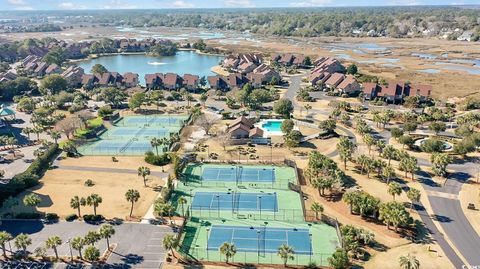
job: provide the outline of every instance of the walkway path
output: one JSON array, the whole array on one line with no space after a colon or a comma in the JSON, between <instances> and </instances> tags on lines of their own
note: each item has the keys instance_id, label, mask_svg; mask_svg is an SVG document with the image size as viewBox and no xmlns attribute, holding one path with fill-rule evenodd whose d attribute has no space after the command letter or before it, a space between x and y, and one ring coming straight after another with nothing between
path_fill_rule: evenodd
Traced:
<instances>
[{"instance_id":1,"label":"walkway path","mask_svg":"<svg viewBox=\"0 0 480 269\"><path fill-rule=\"evenodd\" d=\"M58 165L57 163L57 167L61 169L67 170L78 171L87 171L102 172L113 173L132 174L137 174L137 170L133 169L113 168L92 167L76 166ZM164 172L152 171L150 175L158 177L162 179L166 179L168 177L168 173Z\"/></svg>"}]
</instances>

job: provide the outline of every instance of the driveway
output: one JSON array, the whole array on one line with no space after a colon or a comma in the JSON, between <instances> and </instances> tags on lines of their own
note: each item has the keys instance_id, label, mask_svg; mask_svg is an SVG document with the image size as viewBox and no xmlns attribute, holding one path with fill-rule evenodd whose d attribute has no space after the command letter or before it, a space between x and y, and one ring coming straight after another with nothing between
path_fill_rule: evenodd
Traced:
<instances>
[{"instance_id":1,"label":"driveway","mask_svg":"<svg viewBox=\"0 0 480 269\"><path fill-rule=\"evenodd\" d=\"M123 223L115 226L115 234L110 240L110 244L114 246L113 252L107 260L110 268L160 268L165 257L166 252L162 245L162 241L165 235L175 233L170 227L147 224L131 223ZM68 240L76 236L83 236L89 231L99 229L100 225L93 225L78 221L72 222L61 222L53 224L44 224L40 221L30 221L4 220L0 226L0 230L4 230L15 236L20 233L28 233L32 240L32 245L27 248L31 253L36 248L44 245L47 238L51 236L56 235L62 239L63 243L58 249L59 256L70 257L70 250ZM102 240L95 245L99 248L100 253L104 253L106 249L106 240ZM66 264L56 264L54 268L66 268ZM48 255L54 255L53 250L48 250ZM73 250L73 255L78 255L77 251ZM14 252L13 242L11 243ZM6 248L9 250L9 243Z\"/></svg>"}]
</instances>

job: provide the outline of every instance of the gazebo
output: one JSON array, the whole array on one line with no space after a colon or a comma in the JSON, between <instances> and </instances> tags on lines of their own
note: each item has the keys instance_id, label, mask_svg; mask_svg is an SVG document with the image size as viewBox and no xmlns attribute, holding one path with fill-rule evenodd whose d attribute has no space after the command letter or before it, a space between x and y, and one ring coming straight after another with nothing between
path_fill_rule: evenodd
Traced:
<instances>
[{"instance_id":1,"label":"gazebo","mask_svg":"<svg viewBox=\"0 0 480 269\"><path fill-rule=\"evenodd\" d=\"M13 109L6 107L5 108L3 104L0 107L0 119L11 116L13 116L13 119L15 119L15 115L16 113Z\"/></svg>"}]
</instances>

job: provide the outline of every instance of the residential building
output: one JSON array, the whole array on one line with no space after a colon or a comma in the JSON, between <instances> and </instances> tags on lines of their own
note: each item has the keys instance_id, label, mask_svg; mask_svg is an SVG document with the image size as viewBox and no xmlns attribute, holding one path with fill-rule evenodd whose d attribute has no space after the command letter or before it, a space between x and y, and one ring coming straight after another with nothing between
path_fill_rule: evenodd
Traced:
<instances>
[{"instance_id":1,"label":"residential building","mask_svg":"<svg viewBox=\"0 0 480 269\"><path fill-rule=\"evenodd\" d=\"M360 85L352 75L347 75L343 81L341 82L336 87L337 90L344 94L352 94L360 91L361 90L361 86Z\"/></svg>"},{"instance_id":2,"label":"residential building","mask_svg":"<svg viewBox=\"0 0 480 269\"><path fill-rule=\"evenodd\" d=\"M149 89L161 89L163 86L164 75L161 73L156 73L154 74L146 74L145 76L146 88Z\"/></svg>"},{"instance_id":3,"label":"residential building","mask_svg":"<svg viewBox=\"0 0 480 269\"><path fill-rule=\"evenodd\" d=\"M185 74L183 77L183 84L186 89L190 91L194 91L198 90L199 87L199 83L200 79L198 75Z\"/></svg>"},{"instance_id":4,"label":"residential building","mask_svg":"<svg viewBox=\"0 0 480 269\"><path fill-rule=\"evenodd\" d=\"M83 68L76 66L69 66L61 75L66 79L68 86L74 88L79 87L82 83L82 78L84 74L84 72Z\"/></svg>"},{"instance_id":5,"label":"residential building","mask_svg":"<svg viewBox=\"0 0 480 269\"><path fill-rule=\"evenodd\" d=\"M136 73L128 72L124 74L123 75L122 86L129 88L136 87L139 83L139 75Z\"/></svg>"},{"instance_id":6,"label":"residential building","mask_svg":"<svg viewBox=\"0 0 480 269\"><path fill-rule=\"evenodd\" d=\"M325 82L325 87L328 88L335 88L345 79L345 75L341 73L333 73Z\"/></svg>"},{"instance_id":7,"label":"residential building","mask_svg":"<svg viewBox=\"0 0 480 269\"><path fill-rule=\"evenodd\" d=\"M182 78L177 75L178 74L172 73L166 73L164 77L163 84L164 88L170 90L174 90L179 88L183 85Z\"/></svg>"},{"instance_id":8,"label":"residential building","mask_svg":"<svg viewBox=\"0 0 480 269\"><path fill-rule=\"evenodd\" d=\"M228 89L228 86L225 79L221 76L217 75L213 76L208 76L207 79L211 89L216 90L221 90L223 91Z\"/></svg>"}]
</instances>

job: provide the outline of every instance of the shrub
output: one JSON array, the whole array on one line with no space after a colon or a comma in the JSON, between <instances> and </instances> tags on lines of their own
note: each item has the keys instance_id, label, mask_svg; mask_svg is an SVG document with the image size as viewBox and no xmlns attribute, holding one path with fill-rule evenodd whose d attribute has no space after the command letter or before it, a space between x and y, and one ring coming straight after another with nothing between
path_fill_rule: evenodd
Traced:
<instances>
[{"instance_id":1,"label":"shrub","mask_svg":"<svg viewBox=\"0 0 480 269\"><path fill-rule=\"evenodd\" d=\"M445 146L444 142L441 141L436 139L427 139L429 140L425 140L421 146L422 151L429 153L437 152L441 152L443 151Z\"/></svg>"},{"instance_id":2,"label":"shrub","mask_svg":"<svg viewBox=\"0 0 480 269\"><path fill-rule=\"evenodd\" d=\"M145 153L145 162L146 162L153 165L162 166L167 164L170 163L170 159L171 161L169 154L165 153L158 156L153 153L152 151L149 151Z\"/></svg>"},{"instance_id":3,"label":"shrub","mask_svg":"<svg viewBox=\"0 0 480 269\"><path fill-rule=\"evenodd\" d=\"M94 184L93 180L89 179L87 179L84 183L85 186L90 187L94 186Z\"/></svg>"},{"instance_id":4,"label":"shrub","mask_svg":"<svg viewBox=\"0 0 480 269\"><path fill-rule=\"evenodd\" d=\"M78 217L76 214L69 214L71 215L67 215L65 218L65 220L70 222L75 220L79 218Z\"/></svg>"},{"instance_id":5,"label":"shrub","mask_svg":"<svg viewBox=\"0 0 480 269\"><path fill-rule=\"evenodd\" d=\"M39 219L41 217L40 213L34 212L23 212L15 215L16 218L19 219Z\"/></svg>"},{"instance_id":6,"label":"shrub","mask_svg":"<svg viewBox=\"0 0 480 269\"><path fill-rule=\"evenodd\" d=\"M59 216L55 213L47 213L45 217L47 220L51 221L55 221L59 219Z\"/></svg>"},{"instance_id":7,"label":"shrub","mask_svg":"<svg viewBox=\"0 0 480 269\"><path fill-rule=\"evenodd\" d=\"M101 221L105 218L101 215L94 215L88 214L83 216L83 220L86 222L96 222Z\"/></svg>"}]
</instances>

